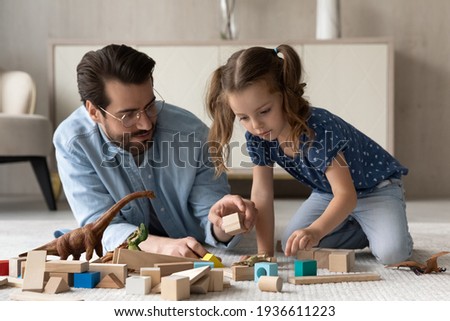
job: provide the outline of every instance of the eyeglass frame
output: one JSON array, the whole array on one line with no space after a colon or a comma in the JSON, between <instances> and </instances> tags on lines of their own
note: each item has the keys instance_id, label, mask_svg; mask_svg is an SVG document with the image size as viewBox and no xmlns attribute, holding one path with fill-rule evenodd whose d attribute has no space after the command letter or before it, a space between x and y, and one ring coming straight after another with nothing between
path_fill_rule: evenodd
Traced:
<instances>
[{"instance_id":1,"label":"eyeglass frame","mask_svg":"<svg viewBox=\"0 0 450 321\"><path fill-rule=\"evenodd\" d=\"M153 87L153 91L157 93L157 95L162 99L158 100L156 98L156 94L155 96L149 104L149 105L142 110L138 111L133 111L127 113L135 113L137 114L135 116L136 122L129 126L125 126L124 122L124 118L128 116L128 114L126 113L120 118L107 111L107 110L100 105L97 105L98 108L116 120L121 122L122 126L125 128L129 128L137 124L137 123L140 119L142 113L145 113L147 117L153 117L159 114L164 107L165 103L165 101L161 94L154 88ZM161 108L157 111L155 115L150 115L146 112L149 110L154 106L154 108L159 101L162 105ZM132 117L129 118L133 119Z\"/></svg>"}]
</instances>

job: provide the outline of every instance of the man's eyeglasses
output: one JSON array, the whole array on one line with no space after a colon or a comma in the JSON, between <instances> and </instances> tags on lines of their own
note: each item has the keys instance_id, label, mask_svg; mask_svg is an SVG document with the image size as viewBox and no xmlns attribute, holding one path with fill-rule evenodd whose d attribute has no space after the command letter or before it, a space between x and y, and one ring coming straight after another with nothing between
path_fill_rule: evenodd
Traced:
<instances>
[{"instance_id":1,"label":"man's eyeglasses","mask_svg":"<svg viewBox=\"0 0 450 321\"><path fill-rule=\"evenodd\" d=\"M122 117L118 117L112 114L99 105L96 106L100 109L106 113L110 116L122 123L123 127L128 128L134 126L138 122L141 117L144 111L149 118L156 117L163 108L165 104L165 101L156 89L153 89L160 99L161 100L156 100L156 94L153 100L149 104L149 105L142 110L138 111L132 111L125 113Z\"/></svg>"}]
</instances>

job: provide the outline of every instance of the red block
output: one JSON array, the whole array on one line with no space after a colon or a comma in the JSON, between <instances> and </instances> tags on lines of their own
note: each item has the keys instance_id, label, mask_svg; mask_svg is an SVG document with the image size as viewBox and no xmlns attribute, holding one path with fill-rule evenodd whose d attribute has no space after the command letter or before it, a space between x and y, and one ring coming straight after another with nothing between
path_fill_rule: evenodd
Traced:
<instances>
[{"instance_id":1,"label":"red block","mask_svg":"<svg viewBox=\"0 0 450 321\"><path fill-rule=\"evenodd\" d=\"M0 276L9 276L9 260L0 260Z\"/></svg>"}]
</instances>

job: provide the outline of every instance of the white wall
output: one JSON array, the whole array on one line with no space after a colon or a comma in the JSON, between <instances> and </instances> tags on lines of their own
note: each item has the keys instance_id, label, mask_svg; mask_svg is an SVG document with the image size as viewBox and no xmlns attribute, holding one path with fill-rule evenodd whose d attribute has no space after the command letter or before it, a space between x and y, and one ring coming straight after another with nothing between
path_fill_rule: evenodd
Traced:
<instances>
[{"instance_id":1,"label":"white wall","mask_svg":"<svg viewBox=\"0 0 450 321\"><path fill-rule=\"evenodd\" d=\"M450 172L447 167L450 150L446 144L450 139L448 121L450 114L450 44L447 39L450 32L450 0L341 0L342 24L342 36L347 37L393 37L395 46L395 131L396 156L411 169L405 180L408 197L413 198L450 196ZM30 72L38 83L37 112L48 116L48 40L57 38L91 40L193 41L214 40L219 38L220 29L219 0L0 0L0 67L8 69L21 69ZM236 21L240 39L255 40L273 40L280 43L290 39L312 39L315 35L315 0L236 0ZM0 194L15 193L40 193L28 165L0 165Z\"/></svg>"}]
</instances>

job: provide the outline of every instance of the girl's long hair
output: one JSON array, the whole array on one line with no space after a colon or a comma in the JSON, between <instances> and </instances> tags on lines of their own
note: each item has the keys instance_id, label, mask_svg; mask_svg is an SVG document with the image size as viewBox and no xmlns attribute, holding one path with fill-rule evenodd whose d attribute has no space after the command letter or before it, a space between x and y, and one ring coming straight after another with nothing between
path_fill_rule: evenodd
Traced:
<instances>
[{"instance_id":1,"label":"girl's long hair","mask_svg":"<svg viewBox=\"0 0 450 321\"><path fill-rule=\"evenodd\" d=\"M302 76L302 67L300 58L296 52L291 46L283 44L274 49L259 47L253 47L235 52L228 60L226 64L215 70L211 78L206 98L207 113L212 120L209 136L210 152L218 176L227 169L225 165L229 155L227 147L232 135L235 116L228 103L227 94L241 91L258 82L264 80L268 85L271 92L280 92L283 96L283 110L286 114L286 118L291 128L289 140L293 142L294 151L299 152L300 137L304 133L309 139L313 139L313 132L307 125L307 120L309 116L309 102L303 97L305 84L301 82Z\"/></svg>"}]
</instances>

